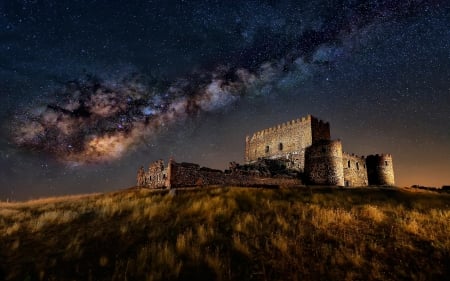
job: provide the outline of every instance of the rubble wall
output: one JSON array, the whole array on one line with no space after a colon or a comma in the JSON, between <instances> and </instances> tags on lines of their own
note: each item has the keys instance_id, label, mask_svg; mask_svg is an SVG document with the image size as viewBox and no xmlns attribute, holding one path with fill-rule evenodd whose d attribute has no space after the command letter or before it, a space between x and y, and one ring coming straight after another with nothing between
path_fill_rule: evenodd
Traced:
<instances>
[{"instance_id":1,"label":"rubble wall","mask_svg":"<svg viewBox=\"0 0 450 281\"><path fill-rule=\"evenodd\" d=\"M198 187L210 185L244 186L281 186L298 185L302 184L301 179L286 177L264 177L256 176L249 172L241 171L232 172L230 171L225 172L220 170L216 170L202 167L196 164L186 163L177 163L173 161L169 163L170 167L168 170L170 182L168 182L166 187L174 188L185 187Z\"/></svg>"},{"instance_id":2,"label":"rubble wall","mask_svg":"<svg viewBox=\"0 0 450 281\"><path fill-rule=\"evenodd\" d=\"M343 153L343 160L344 184L346 186L368 186L368 178L367 173L366 162L365 158L353 154Z\"/></svg>"},{"instance_id":3,"label":"rubble wall","mask_svg":"<svg viewBox=\"0 0 450 281\"><path fill-rule=\"evenodd\" d=\"M190 163L177 163L173 161L170 165L170 188L183 187L188 187L208 185L221 185L225 184L225 175L222 171L204 168L201 168L199 165Z\"/></svg>"}]
</instances>

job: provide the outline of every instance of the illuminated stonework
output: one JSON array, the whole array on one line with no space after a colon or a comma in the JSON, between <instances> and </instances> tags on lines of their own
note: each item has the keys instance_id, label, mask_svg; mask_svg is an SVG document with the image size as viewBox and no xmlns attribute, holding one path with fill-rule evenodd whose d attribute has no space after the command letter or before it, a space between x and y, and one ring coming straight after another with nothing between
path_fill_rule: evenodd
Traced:
<instances>
[{"instance_id":1,"label":"illuminated stonework","mask_svg":"<svg viewBox=\"0 0 450 281\"><path fill-rule=\"evenodd\" d=\"M309 115L304 117L263 130L256 132L251 136L246 136L245 164L241 165L234 162L230 162L230 168L224 171L211 169L190 163L178 163L171 159L166 167L161 159L151 164L147 172L142 168L138 171L137 185L153 188L169 188L212 185L263 186L295 185L304 184L342 186L395 185L392 156L388 154L363 156L359 156L343 152L341 140L330 140L330 124Z\"/></svg>"}]
</instances>

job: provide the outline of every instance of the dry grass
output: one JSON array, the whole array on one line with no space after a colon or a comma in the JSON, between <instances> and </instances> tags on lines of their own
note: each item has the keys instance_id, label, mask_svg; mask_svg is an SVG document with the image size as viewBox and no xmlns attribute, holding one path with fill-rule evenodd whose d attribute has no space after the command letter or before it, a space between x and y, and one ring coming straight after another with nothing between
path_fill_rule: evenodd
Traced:
<instances>
[{"instance_id":1,"label":"dry grass","mask_svg":"<svg viewBox=\"0 0 450 281\"><path fill-rule=\"evenodd\" d=\"M450 194L412 193L400 190L360 189L307 188L271 190L244 188L216 188L212 189L178 191L176 195L145 190L124 191L110 194L46 199L20 203L0 203L0 280L443 280L449 277L450 245Z\"/></svg>"}]
</instances>

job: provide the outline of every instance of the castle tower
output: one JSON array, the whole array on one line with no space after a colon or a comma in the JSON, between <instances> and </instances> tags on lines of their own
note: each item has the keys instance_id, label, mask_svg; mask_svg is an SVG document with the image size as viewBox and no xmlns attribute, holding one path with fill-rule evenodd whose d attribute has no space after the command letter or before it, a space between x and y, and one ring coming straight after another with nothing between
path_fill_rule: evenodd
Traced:
<instances>
[{"instance_id":1,"label":"castle tower","mask_svg":"<svg viewBox=\"0 0 450 281\"><path fill-rule=\"evenodd\" d=\"M301 118L284 123L255 133L251 136L246 136L245 159L246 164L255 162L259 159L278 159L282 158L287 159L293 164L290 168L303 172L304 168L305 154L305 149L319 140L330 140L330 127L329 123L318 119L308 114L306 117Z\"/></svg>"},{"instance_id":2,"label":"castle tower","mask_svg":"<svg viewBox=\"0 0 450 281\"><path fill-rule=\"evenodd\" d=\"M375 155L371 155L367 156L366 161L367 170L369 185L383 185L394 186L395 184L394 175L392 155L388 154L383 154L379 155L377 154Z\"/></svg>"},{"instance_id":3,"label":"castle tower","mask_svg":"<svg viewBox=\"0 0 450 281\"><path fill-rule=\"evenodd\" d=\"M343 156L342 148L342 144L340 140L321 140L306 149L305 158L305 173L306 181L313 184L326 185L344 186Z\"/></svg>"}]
</instances>

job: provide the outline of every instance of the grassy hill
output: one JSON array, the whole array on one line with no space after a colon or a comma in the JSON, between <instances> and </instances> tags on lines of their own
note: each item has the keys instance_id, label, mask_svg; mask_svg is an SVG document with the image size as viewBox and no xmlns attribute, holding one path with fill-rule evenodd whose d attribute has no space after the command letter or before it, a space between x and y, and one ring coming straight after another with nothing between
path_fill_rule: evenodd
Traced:
<instances>
[{"instance_id":1,"label":"grassy hill","mask_svg":"<svg viewBox=\"0 0 450 281\"><path fill-rule=\"evenodd\" d=\"M275 189L235 188L230 187L198 190L180 190L176 192L154 192L147 190L129 190L115 193L45 199L21 203L0 203L0 280L450 280L450 195L429 192L415 193L400 190L378 189L347 189L325 188Z\"/></svg>"}]
</instances>

